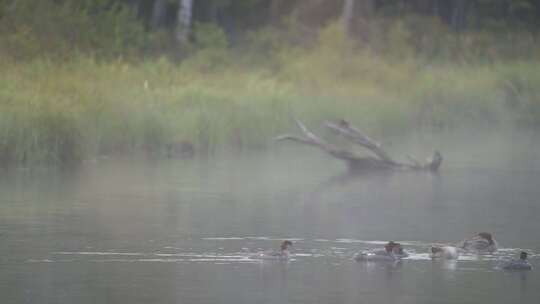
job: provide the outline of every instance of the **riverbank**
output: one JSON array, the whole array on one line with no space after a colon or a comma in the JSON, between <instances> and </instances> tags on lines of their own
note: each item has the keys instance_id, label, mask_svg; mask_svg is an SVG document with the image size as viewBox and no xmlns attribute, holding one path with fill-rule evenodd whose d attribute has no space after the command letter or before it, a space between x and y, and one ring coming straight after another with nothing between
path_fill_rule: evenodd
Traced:
<instances>
[{"instance_id":1,"label":"riverbank","mask_svg":"<svg viewBox=\"0 0 540 304\"><path fill-rule=\"evenodd\" d=\"M229 58L209 66L209 58L196 58L177 63L161 58L131 62L120 60L101 62L87 56L74 57L62 62L44 59L15 63L1 63L0 88L0 161L5 164L65 163L103 155L143 152L166 156L176 149L193 149L194 153L211 154L223 149L261 149L266 147L275 135L293 130L292 116L315 126L327 119L346 118L375 136L401 135L411 132L452 130L466 125L535 127L540 125L540 62L487 63L474 65L428 65L413 61L397 62L386 61L373 54L359 53L334 56L323 49L299 56L292 56L277 67L249 66Z\"/></svg>"}]
</instances>

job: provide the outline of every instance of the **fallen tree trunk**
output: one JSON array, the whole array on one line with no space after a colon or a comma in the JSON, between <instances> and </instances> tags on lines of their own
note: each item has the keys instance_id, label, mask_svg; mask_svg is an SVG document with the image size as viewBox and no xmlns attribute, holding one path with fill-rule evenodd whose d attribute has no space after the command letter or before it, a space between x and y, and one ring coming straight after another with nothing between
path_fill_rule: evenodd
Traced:
<instances>
[{"instance_id":1,"label":"fallen tree trunk","mask_svg":"<svg viewBox=\"0 0 540 304\"><path fill-rule=\"evenodd\" d=\"M434 151L433 156L424 163L418 161L409 156L410 163L404 163L396 161L390 157L388 153L384 151L380 143L377 142L361 132L358 128L350 125L347 121L343 120L336 122L325 122L324 126L354 143L366 149L374 155L372 156L363 156L346 149L341 148L326 142L312 132L299 120L295 120L296 124L303 133L303 137L287 134L274 138L279 141L288 140L319 148L334 157L344 161L348 164L349 169L355 171L384 170L421 170L437 172L442 162L442 156L438 151Z\"/></svg>"}]
</instances>

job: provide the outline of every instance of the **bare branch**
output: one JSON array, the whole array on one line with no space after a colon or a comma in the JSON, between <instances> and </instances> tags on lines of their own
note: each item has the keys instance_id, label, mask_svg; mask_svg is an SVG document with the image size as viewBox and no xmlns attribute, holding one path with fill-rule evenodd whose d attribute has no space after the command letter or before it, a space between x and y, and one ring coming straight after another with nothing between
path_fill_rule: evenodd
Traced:
<instances>
[{"instance_id":1,"label":"bare branch","mask_svg":"<svg viewBox=\"0 0 540 304\"><path fill-rule=\"evenodd\" d=\"M350 169L356 171L397 169L424 170L437 171L442 162L442 155L436 150L432 158L424 164L409 156L408 157L412 163L402 163L394 161L382 148L380 144L363 133L358 129L350 125L345 120L341 120L337 123L325 122L324 126L335 132L342 135L357 144L371 152L377 157L369 157L361 156L353 152L346 149L342 149L334 145L327 143L312 132L298 119L294 119L296 124L303 134L303 137L294 135L286 134L278 136L273 140L279 141L288 140L311 146L317 147L334 157L346 161Z\"/></svg>"},{"instance_id":2,"label":"bare branch","mask_svg":"<svg viewBox=\"0 0 540 304\"><path fill-rule=\"evenodd\" d=\"M417 167L423 167L423 166L420 162L409 155L407 155L407 158L412 162L412 166Z\"/></svg>"},{"instance_id":3,"label":"bare branch","mask_svg":"<svg viewBox=\"0 0 540 304\"><path fill-rule=\"evenodd\" d=\"M340 120L339 123L325 122L326 127L343 135L347 138L351 140L355 143L367 149L373 153L383 161L392 164L398 164L381 148L381 144L373 140L369 137L365 135L358 129L350 126L348 122L344 120Z\"/></svg>"},{"instance_id":4,"label":"bare branch","mask_svg":"<svg viewBox=\"0 0 540 304\"><path fill-rule=\"evenodd\" d=\"M304 144L317 147L328 153L334 157L348 162L352 162L357 161L363 158L359 156L350 151L345 150L337 147L326 142L317 136L312 132L298 119L294 119L296 124L302 132L305 137L301 137L294 135L287 134L281 135L276 137L275 140L278 141L288 140Z\"/></svg>"},{"instance_id":5,"label":"bare branch","mask_svg":"<svg viewBox=\"0 0 540 304\"><path fill-rule=\"evenodd\" d=\"M286 134L278 136L277 137L273 139L276 141L279 141L288 140L305 144L313 146L321 147L321 143L313 140L312 139L304 138L298 136Z\"/></svg>"},{"instance_id":6,"label":"bare branch","mask_svg":"<svg viewBox=\"0 0 540 304\"><path fill-rule=\"evenodd\" d=\"M296 119L295 120L295 121L297 125L302 131L305 136L309 139L320 144L326 145L326 144L323 140L318 137L307 128L300 120Z\"/></svg>"}]
</instances>

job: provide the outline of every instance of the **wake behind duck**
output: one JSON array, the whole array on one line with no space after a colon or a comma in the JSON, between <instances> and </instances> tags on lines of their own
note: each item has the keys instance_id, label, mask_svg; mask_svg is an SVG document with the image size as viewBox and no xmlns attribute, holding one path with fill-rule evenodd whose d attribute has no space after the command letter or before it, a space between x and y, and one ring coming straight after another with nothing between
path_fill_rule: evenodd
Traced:
<instances>
[{"instance_id":1,"label":"wake behind duck","mask_svg":"<svg viewBox=\"0 0 540 304\"><path fill-rule=\"evenodd\" d=\"M282 243L279 251L270 250L268 251L259 252L255 254L250 256L251 259L266 260L282 260L280 261L288 260L291 256L291 254L289 248L293 246L292 242L288 240L286 240L282 242Z\"/></svg>"},{"instance_id":2,"label":"wake behind duck","mask_svg":"<svg viewBox=\"0 0 540 304\"><path fill-rule=\"evenodd\" d=\"M447 246L433 245L431 248L431 252L430 257L433 259L457 260L459 257L459 249L453 246Z\"/></svg>"}]
</instances>

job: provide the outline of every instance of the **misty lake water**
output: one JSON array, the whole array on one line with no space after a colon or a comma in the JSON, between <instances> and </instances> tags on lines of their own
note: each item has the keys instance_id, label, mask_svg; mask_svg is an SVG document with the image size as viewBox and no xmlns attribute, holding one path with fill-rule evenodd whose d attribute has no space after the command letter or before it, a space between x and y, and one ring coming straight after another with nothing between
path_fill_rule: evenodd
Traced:
<instances>
[{"instance_id":1,"label":"misty lake water","mask_svg":"<svg viewBox=\"0 0 540 304\"><path fill-rule=\"evenodd\" d=\"M514 146L506 142L491 158L477 150L444 149L445 161L439 175L424 173L401 173L346 177L341 163L309 148L288 148L270 152L202 160L129 161L103 160L69 172L42 169L3 171L0 181L0 303L436 303L537 303L540 298L540 239L540 158L536 144ZM491 231L502 249L492 255L464 255L456 262L432 261L427 255L431 242L456 242L479 231ZM382 263L374 264L358 263L351 259L357 251L379 247L386 240L401 241L412 256L398 264ZM531 263L538 269L528 272L506 272L495 269L498 260L516 256L522 248L530 251ZM261 261L250 258L252 253L278 247L282 239L294 240L293 258L288 261Z\"/></svg>"}]
</instances>

